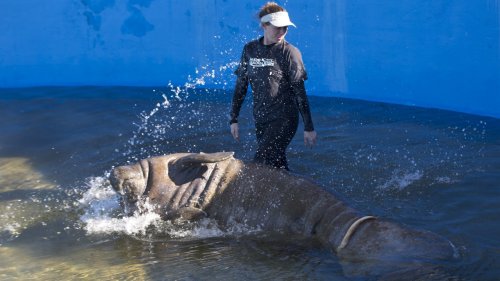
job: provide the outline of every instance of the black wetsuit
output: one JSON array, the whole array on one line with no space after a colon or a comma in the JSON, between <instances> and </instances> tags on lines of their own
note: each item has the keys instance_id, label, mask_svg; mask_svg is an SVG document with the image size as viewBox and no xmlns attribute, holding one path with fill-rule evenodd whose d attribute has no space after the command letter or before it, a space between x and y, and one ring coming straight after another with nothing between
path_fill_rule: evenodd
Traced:
<instances>
[{"instance_id":1,"label":"black wetsuit","mask_svg":"<svg viewBox=\"0 0 500 281\"><path fill-rule=\"evenodd\" d=\"M231 119L230 123L237 123L240 110L247 92L248 84L251 85L253 96L253 113L256 125L256 132L258 147L254 161L275 167L288 169L286 154L286 149L297 131L299 111L303 117L305 131L314 131L314 129L304 84L307 76L300 52L297 48L285 41L269 45L263 45L263 37L245 44L239 66L236 71L237 80L232 103Z\"/></svg>"}]
</instances>

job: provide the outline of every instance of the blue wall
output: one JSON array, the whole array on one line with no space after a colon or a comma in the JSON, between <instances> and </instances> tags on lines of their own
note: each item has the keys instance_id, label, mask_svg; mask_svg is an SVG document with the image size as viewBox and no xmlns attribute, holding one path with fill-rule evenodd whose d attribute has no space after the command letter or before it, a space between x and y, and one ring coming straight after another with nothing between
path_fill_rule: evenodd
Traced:
<instances>
[{"instance_id":1,"label":"blue wall","mask_svg":"<svg viewBox=\"0 0 500 281\"><path fill-rule=\"evenodd\" d=\"M200 76L207 87L222 87L230 89L234 80L230 70L238 59L243 43L261 35L255 15L263 1L230 0L0 0L0 87L18 87L48 85L106 85L165 86L168 82L179 86ZM500 117L500 0L398 0L323 0L307 1L277 1L287 8L298 28L290 30L287 39L302 50L310 79L307 83L309 94L338 96L440 108Z\"/></svg>"}]
</instances>

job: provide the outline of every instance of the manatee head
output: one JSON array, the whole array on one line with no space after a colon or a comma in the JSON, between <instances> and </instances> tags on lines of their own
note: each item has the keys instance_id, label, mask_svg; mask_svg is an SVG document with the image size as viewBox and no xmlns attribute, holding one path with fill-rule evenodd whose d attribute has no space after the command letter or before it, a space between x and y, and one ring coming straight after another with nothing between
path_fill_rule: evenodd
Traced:
<instances>
[{"instance_id":1,"label":"manatee head","mask_svg":"<svg viewBox=\"0 0 500 281\"><path fill-rule=\"evenodd\" d=\"M115 191L121 195L122 206L129 215L137 210L142 211L143 207L150 208L162 215L169 214L168 218L183 217L190 219L198 216L202 211L194 211L201 203L213 196L213 192L206 190L209 179L218 179L211 174L215 168L212 164L232 159L234 152L219 152L215 153L178 153L153 157L141 160L138 164L116 167L110 175L110 182ZM217 183L210 184L215 188Z\"/></svg>"},{"instance_id":2,"label":"manatee head","mask_svg":"<svg viewBox=\"0 0 500 281\"><path fill-rule=\"evenodd\" d=\"M111 172L110 179L111 184L114 190L121 195L126 202L132 204L138 201L140 197L145 193L147 180L144 176L144 174L141 166L138 162L137 164L126 166L121 166L116 168Z\"/></svg>"}]
</instances>

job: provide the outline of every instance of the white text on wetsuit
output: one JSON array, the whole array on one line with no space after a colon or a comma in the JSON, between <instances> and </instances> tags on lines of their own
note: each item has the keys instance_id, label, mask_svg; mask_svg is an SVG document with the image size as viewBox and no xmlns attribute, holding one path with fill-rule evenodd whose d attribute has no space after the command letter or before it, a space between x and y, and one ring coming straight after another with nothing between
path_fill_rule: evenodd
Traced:
<instances>
[{"instance_id":1,"label":"white text on wetsuit","mask_svg":"<svg viewBox=\"0 0 500 281\"><path fill-rule=\"evenodd\" d=\"M259 58L250 58L249 62L252 67L259 67L274 66L274 64L275 64L273 59Z\"/></svg>"}]
</instances>

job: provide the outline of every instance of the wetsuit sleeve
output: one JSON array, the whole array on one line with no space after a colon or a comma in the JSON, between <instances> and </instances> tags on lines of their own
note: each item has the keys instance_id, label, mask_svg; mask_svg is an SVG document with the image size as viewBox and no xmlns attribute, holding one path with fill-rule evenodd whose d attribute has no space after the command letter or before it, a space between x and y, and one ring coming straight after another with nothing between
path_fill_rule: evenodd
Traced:
<instances>
[{"instance_id":1,"label":"wetsuit sleeve","mask_svg":"<svg viewBox=\"0 0 500 281\"><path fill-rule=\"evenodd\" d=\"M304 130L307 131L314 131L314 128L308 100L306 93L304 82L305 81L302 81L298 82L292 83L292 90L294 93L296 97L297 104L304 123Z\"/></svg>"},{"instance_id":2,"label":"wetsuit sleeve","mask_svg":"<svg viewBox=\"0 0 500 281\"><path fill-rule=\"evenodd\" d=\"M248 80L247 69L248 61L246 57L246 46L243 50L239 65L235 72L237 78L232 101L232 106L230 115L231 121L230 119L230 124L237 123L239 114L248 89Z\"/></svg>"},{"instance_id":3,"label":"wetsuit sleeve","mask_svg":"<svg viewBox=\"0 0 500 281\"><path fill-rule=\"evenodd\" d=\"M290 53L289 61L290 63L289 74L291 86L292 91L295 96L299 111L302 117L304 124L304 131L314 131L314 128L308 100L305 88L305 84L304 81L307 80L307 73L305 67L303 63L301 54L299 50L295 48L293 48Z\"/></svg>"}]
</instances>

